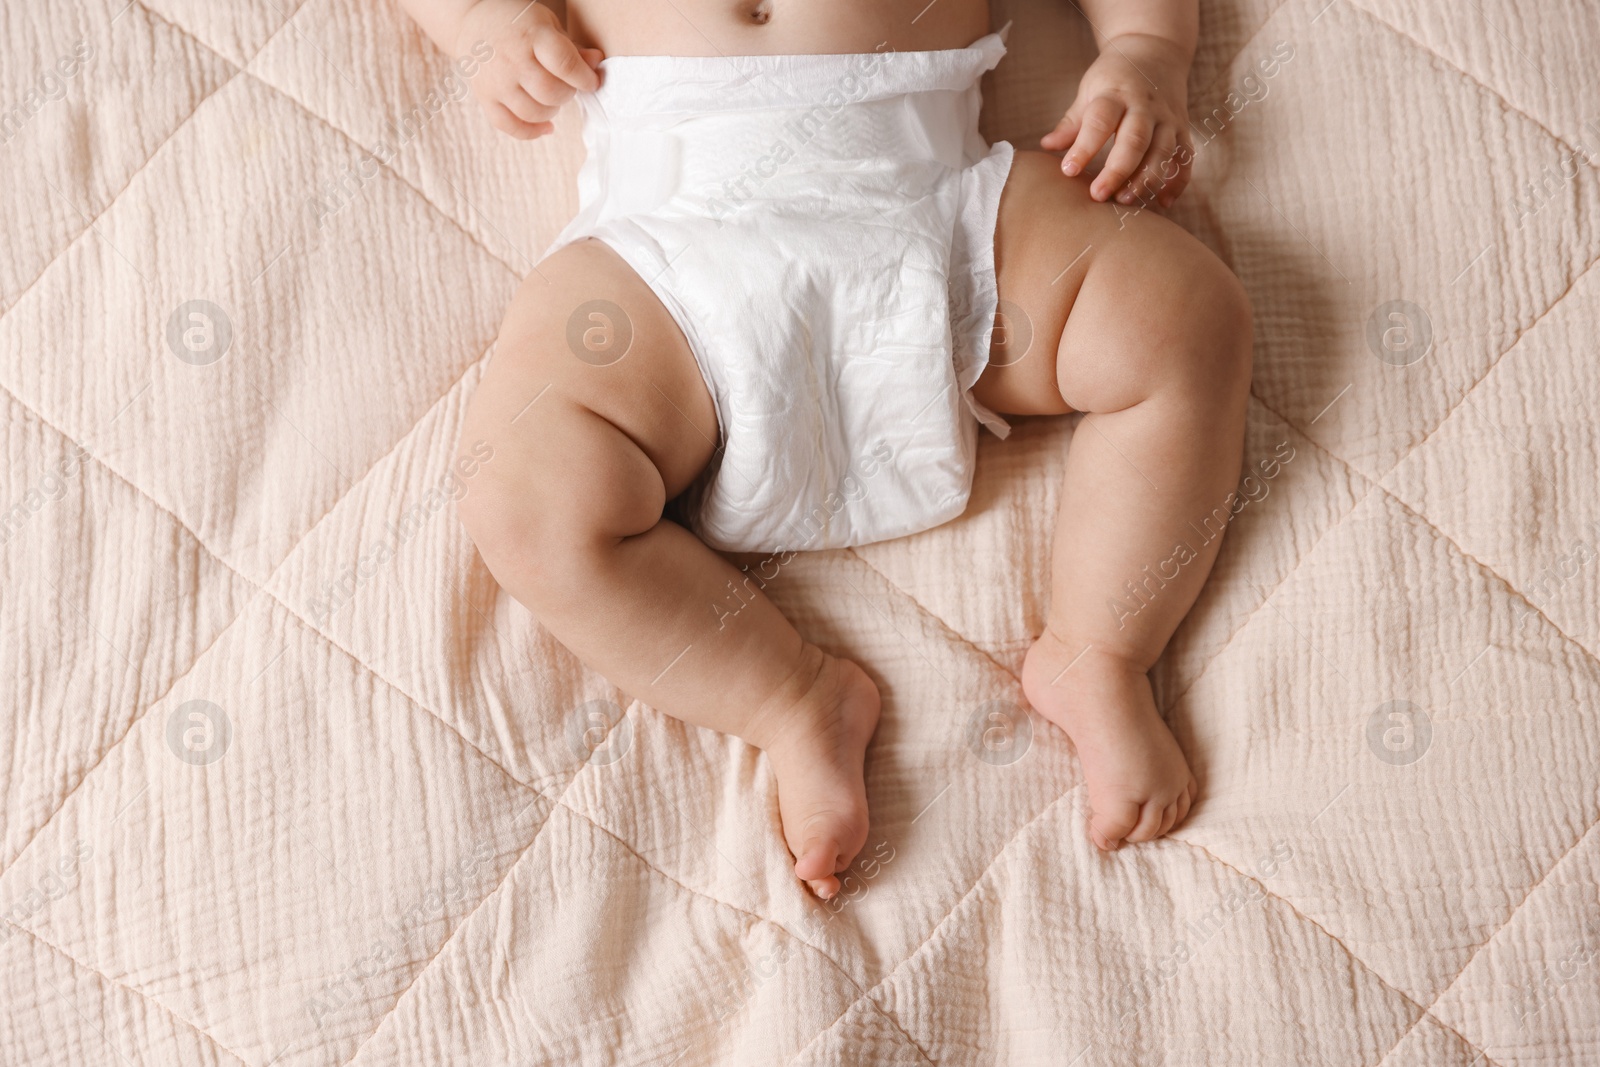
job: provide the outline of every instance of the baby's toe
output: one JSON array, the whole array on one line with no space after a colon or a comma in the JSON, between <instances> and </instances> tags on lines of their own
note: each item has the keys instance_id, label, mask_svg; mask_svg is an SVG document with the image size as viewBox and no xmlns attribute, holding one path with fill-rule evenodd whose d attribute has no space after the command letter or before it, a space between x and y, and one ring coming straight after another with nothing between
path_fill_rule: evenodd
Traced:
<instances>
[{"instance_id":1,"label":"baby's toe","mask_svg":"<svg viewBox=\"0 0 1600 1067\"><path fill-rule=\"evenodd\" d=\"M837 877L830 877L806 881L806 884L813 894L823 901L830 900L840 892L841 884Z\"/></svg>"},{"instance_id":2,"label":"baby's toe","mask_svg":"<svg viewBox=\"0 0 1600 1067\"><path fill-rule=\"evenodd\" d=\"M1165 812L1165 804L1158 798L1146 802L1139 806L1139 816L1136 824L1127 837L1128 843L1143 843L1154 839L1162 833L1162 822Z\"/></svg>"},{"instance_id":3,"label":"baby's toe","mask_svg":"<svg viewBox=\"0 0 1600 1067\"><path fill-rule=\"evenodd\" d=\"M831 881L837 884L837 880L832 877L839 867L840 859L840 850L836 840L831 836L820 835L809 838L799 854L795 867L796 876L807 882L820 882Z\"/></svg>"},{"instance_id":4,"label":"baby's toe","mask_svg":"<svg viewBox=\"0 0 1600 1067\"><path fill-rule=\"evenodd\" d=\"M1178 809L1176 818L1174 822L1175 827L1182 824L1186 819L1198 794L1198 785L1192 779L1187 789L1178 798Z\"/></svg>"},{"instance_id":5,"label":"baby's toe","mask_svg":"<svg viewBox=\"0 0 1600 1067\"><path fill-rule=\"evenodd\" d=\"M1179 799L1175 799L1164 808L1162 812L1161 823L1156 835L1158 837L1165 835L1176 825L1179 807L1182 798L1180 794Z\"/></svg>"},{"instance_id":6,"label":"baby's toe","mask_svg":"<svg viewBox=\"0 0 1600 1067\"><path fill-rule=\"evenodd\" d=\"M1132 801L1112 801L1096 807L1091 814L1090 827L1091 840L1103 851L1114 851L1126 839L1130 840L1129 833L1138 825L1142 812L1141 805Z\"/></svg>"}]
</instances>

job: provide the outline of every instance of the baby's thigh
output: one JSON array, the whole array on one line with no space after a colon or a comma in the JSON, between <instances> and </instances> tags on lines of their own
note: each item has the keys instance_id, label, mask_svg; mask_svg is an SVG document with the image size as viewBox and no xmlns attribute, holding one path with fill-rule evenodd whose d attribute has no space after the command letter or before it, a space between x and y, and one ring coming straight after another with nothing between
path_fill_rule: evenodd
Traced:
<instances>
[{"instance_id":1,"label":"baby's thigh","mask_svg":"<svg viewBox=\"0 0 1600 1067\"><path fill-rule=\"evenodd\" d=\"M681 493L710 460L718 434L714 405L683 333L659 299L631 267L602 242L589 240L570 245L547 258L521 285L507 311L489 365L470 402L461 437L461 455L466 458L477 441L493 448L498 482L515 473L515 480L563 481L592 487L655 479L667 499Z\"/></svg>"},{"instance_id":2,"label":"baby's thigh","mask_svg":"<svg viewBox=\"0 0 1600 1067\"><path fill-rule=\"evenodd\" d=\"M1224 266L1190 234L1154 212L1091 200L1087 178L1062 175L1057 156L1019 150L1002 196L996 228L995 253L1000 305L990 363L973 390L975 398L992 409L1011 414L1055 414L1073 410L1064 394L1078 400L1080 410L1094 411L1161 372L1158 361L1185 358L1184 345L1170 344L1169 332L1194 333L1184 322L1194 320L1189 307L1211 301L1214 291L1235 284Z\"/></svg>"}]
</instances>

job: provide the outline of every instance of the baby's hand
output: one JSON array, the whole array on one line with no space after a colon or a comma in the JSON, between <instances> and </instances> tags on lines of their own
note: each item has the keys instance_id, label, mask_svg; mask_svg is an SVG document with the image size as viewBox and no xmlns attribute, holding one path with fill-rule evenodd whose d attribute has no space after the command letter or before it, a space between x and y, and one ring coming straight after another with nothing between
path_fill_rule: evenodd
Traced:
<instances>
[{"instance_id":1,"label":"baby's hand","mask_svg":"<svg viewBox=\"0 0 1600 1067\"><path fill-rule=\"evenodd\" d=\"M481 57L486 45L493 53L471 80L472 90L495 128L517 139L532 139L553 132L553 116L578 90L594 91L600 83L596 68L604 56L598 49L580 49L571 41L548 6L524 0L480 0L462 18L454 54Z\"/></svg>"},{"instance_id":2,"label":"baby's hand","mask_svg":"<svg viewBox=\"0 0 1600 1067\"><path fill-rule=\"evenodd\" d=\"M1053 151L1067 150L1061 169L1070 177L1080 173L1114 134L1116 139L1103 169L1091 185L1091 197L1102 202L1115 195L1124 204L1155 198L1163 208L1171 205L1189 182L1193 150L1187 127L1186 83L1190 59L1174 43L1151 35L1129 34L1108 39L1095 63L1084 73L1075 101L1055 128L1041 140L1041 147Z\"/></svg>"}]
</instances>

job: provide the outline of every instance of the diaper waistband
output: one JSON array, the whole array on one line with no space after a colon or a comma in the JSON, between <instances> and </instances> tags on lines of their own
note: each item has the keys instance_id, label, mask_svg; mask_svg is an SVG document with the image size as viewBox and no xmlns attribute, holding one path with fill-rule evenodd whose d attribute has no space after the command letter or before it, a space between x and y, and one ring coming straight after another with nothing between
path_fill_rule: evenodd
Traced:
<instances>
[{"instance_id":1,"label":"diaper waistband","mask_svg":"<svg viewBox=\"0 0 1600 1067\"><path fill-rule=\"evenodd\" d=\"M604 76L592 102L616 118L777 108L808 108L835 96L842 101L867 102L924 90L967 90L1007 52L1001 33L991 33L965 48L930 51L698 57L628 56L605 59L599 66Z\"/></svg>"}]
</instances>

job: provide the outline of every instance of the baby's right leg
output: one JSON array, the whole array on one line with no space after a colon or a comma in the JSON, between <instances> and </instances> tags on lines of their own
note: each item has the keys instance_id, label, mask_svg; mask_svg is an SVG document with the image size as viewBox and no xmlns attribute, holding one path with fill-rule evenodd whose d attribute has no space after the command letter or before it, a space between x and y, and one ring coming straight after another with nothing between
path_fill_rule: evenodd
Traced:
<instances>
[{"instance_id":1,"label":"baby's right leg","mask_svg":"<svg viewBox=\"0 0 1600 1067\"><path fill-rule=\"evenodd\" d=\"M718 618L731 581L746 594L742 574L680 526L662 517L665 503L688 486L712 457L718 434L714 406L683 335L655 294L621 258L600 242L586 240L555 253L524 283L508 311L491 362L469 405L461 441L491 443L495 461L481 467L459 505L463 521L495 579L580 660L641 701L686 722L740 737L766 752L777 777L784 832L800 877L826 899L866 839L867 819L862 758L879 716L878 690L859 667L809 645L760 592L732 619Z\"/></svg>"}]
</instances>

